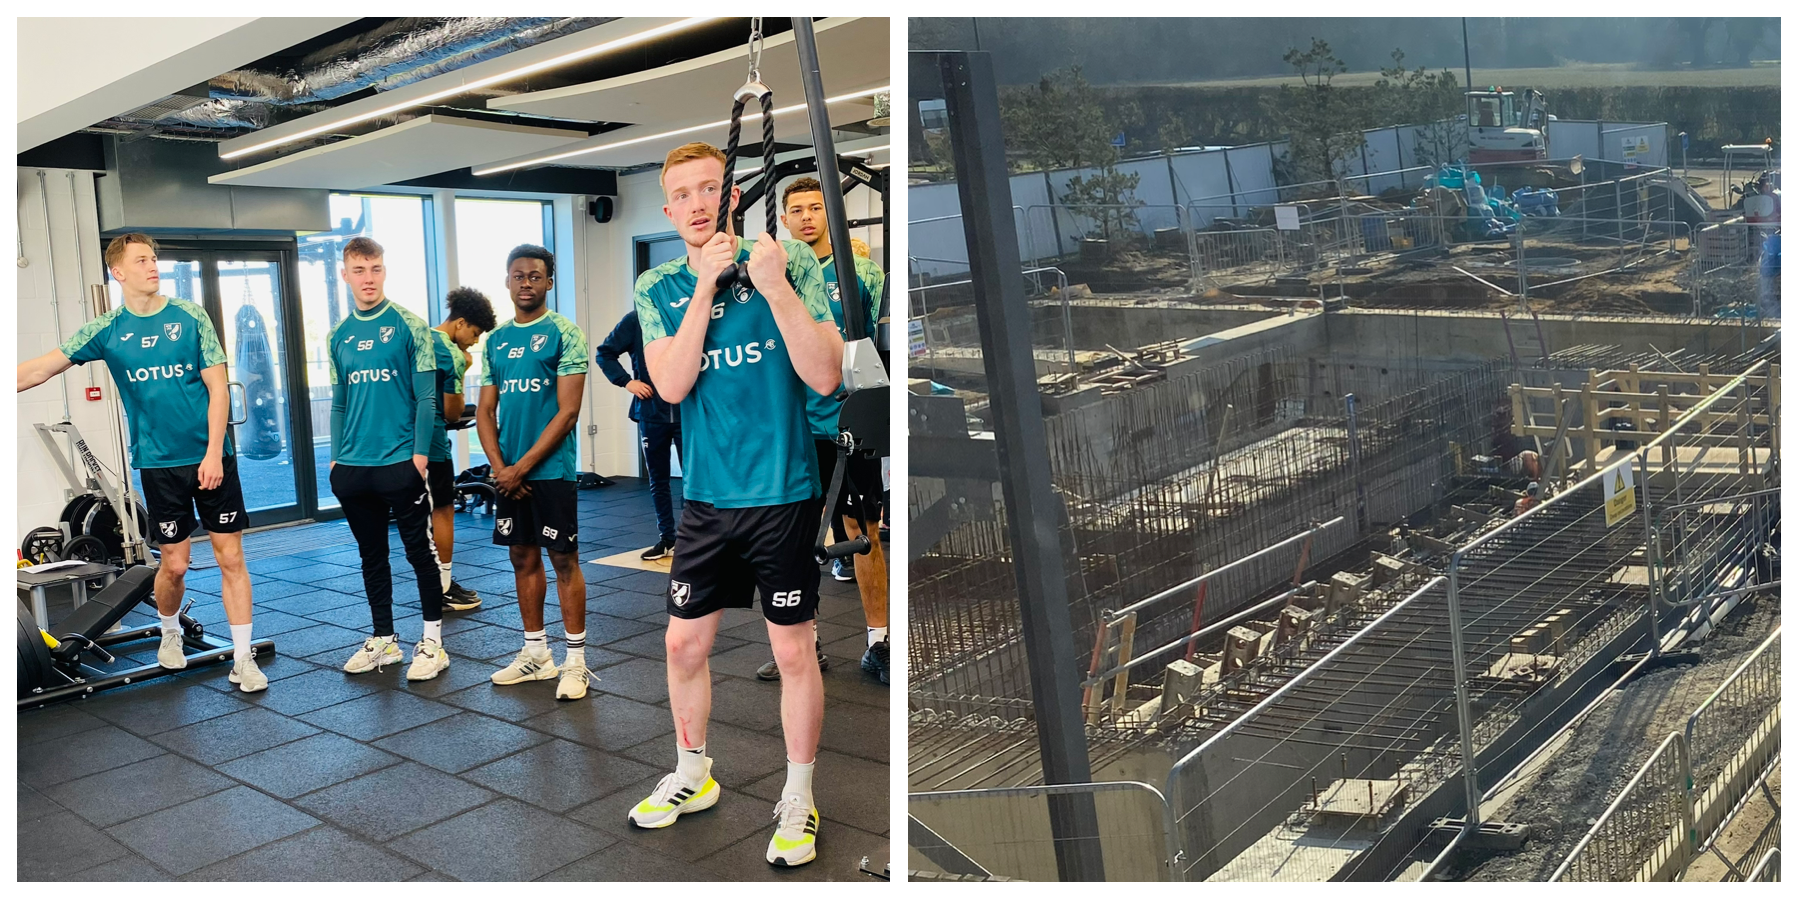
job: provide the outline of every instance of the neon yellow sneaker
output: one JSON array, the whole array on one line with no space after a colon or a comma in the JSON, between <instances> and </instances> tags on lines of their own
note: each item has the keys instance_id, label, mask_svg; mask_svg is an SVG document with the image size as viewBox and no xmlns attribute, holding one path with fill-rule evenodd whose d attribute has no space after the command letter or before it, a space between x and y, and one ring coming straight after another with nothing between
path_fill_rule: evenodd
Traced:
<instances>
[{"instance_id":1,"label":"neon yellow sneaker","mask_svg":"<svg viewBox=\"0 0 1800 900\"><path fill-rule=\"evenodd\" d=\"M815 840L819 825L819 816L817 810L807 808L783 798L776 806L774 816L777 822L777 828L769 843L766 858L770 864L785 866L799 866L815 859Z\"/></svg>"},{"instance_id":2,"label":"neon yellow sneaker","mask_svg":"<svg viewBox=\"0 0 1800 900\"><path fill-rule=\"evenodd\" d=\"M709 776L698 789L690 788L677 772L663 778L654 791L630 811L629 820L633 825L643 828L662 828L673 824L680 815L710 808L717 803L721 792L716 781Z\"/></svg>"}]
</instances>

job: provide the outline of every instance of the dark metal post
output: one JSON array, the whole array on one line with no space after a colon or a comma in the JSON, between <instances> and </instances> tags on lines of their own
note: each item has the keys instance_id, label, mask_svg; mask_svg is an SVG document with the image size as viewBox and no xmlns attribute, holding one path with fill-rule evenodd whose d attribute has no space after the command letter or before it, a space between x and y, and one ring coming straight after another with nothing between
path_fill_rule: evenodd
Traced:
<instances>
[{"instance_id":1,"label":"dark metal post","mask_svg":"<svg viewBox=\"0 0 1800 900\"><path fill-rule=\"evenodd\" d=\"M996 452L1017 584L1044 778L1047 784L1083 783L1092 780L1080 703L1079 663L1074 649L1059 525L1064 517L1052 488L1046 434L1031 345L1031 315L1025 297L1009 182L1004 162L1001 120L990 54L980 52L933 53L942 79L994 424ZM1089 793L1047 797L1059 874L1062 881L1096 881L1105 879L1096 812Z\"/></svg>"},{"instance_id":2,"label":"dark metal post","mask_svg":"<svg viewBox=\"0 0 1800 900\"><path fill-rule=\"evenodd\" d=\"M1465 82L1467 91L1472 91L1472 69L1470 63L1470 55L1467 31L1466 17L1461 19L1463 41L1465 53Z\"/></svg>"},{"instance_id":3,"label":"dark metal post","mask_svg":"<svg viewBox=\"0 0 1800 900\"><path fill-rule=\"evenodd\" d=\"M869 336L872 323L866 322L866 304L857 278L840 178L828 176L820 179L840 298L845 312L847 340L854 341ZM793 17L792 20L818 170L821 175L838 172L837 158L826 108L814 31L810 17ZM772 194L776 186L772 182L768 187Z\"/></svg>"}]
</instances>

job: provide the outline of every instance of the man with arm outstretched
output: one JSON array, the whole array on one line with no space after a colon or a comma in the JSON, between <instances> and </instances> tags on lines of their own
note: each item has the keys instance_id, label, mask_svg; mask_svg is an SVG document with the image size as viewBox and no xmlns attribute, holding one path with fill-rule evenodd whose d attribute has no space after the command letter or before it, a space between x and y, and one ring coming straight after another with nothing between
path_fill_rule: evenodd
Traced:
<instances>
[{"instance_id":1,"label":"man with arm outstretched","mask_svg":"<svg viewBox=\"0 0 1800 900\"><path fill-rule=\"evenodd\" d=\"M121 288L122 304L88 323L58 348L18 366L18 391L31 389L77 364L103 360L114 377L129 423L131 464L139 470L152 534L162 553L153 588L162 631L157 663L176 670L187 666L179 620L191 550L190 534L202 524L210 536L214 557L221 571L221 592L232 634L234 664L228 680L244 692L264 691L269 683L251 652L252 592L240 538L248 518L232 445L227 433L229 402L226 357L208 314L193 302L161 296L156 244L149 236L132 233L113 239L103 253L106 266Z\"/></svg>"}]
</instances>

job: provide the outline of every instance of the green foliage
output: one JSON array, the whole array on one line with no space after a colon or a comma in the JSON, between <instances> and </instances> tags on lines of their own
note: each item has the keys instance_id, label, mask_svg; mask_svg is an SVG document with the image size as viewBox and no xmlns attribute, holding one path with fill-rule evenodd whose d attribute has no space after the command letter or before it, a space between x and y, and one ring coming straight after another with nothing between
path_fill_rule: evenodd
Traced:
<instances>
[{"instance_id":1,"label":"green foliage","mask_svg":"<svg viewBox=\"0 0 1800 900\"><path fill-rule=\"evenodd\" d=\"M1283 85L1268 108L1268 114L1288 129L1291 176L1301 182L1333 179L1340 173L1342 161L1362 148L1365 141L1361 131L1371 117L1368 105L1358 94L1332 88L1332 78L1347 71L1345 63L1334 55L1328 42L1314 37L1309 49L1290 48L1282 57L1303 83L1299 86Z\"/></svg>"},{"instance_id":2,"label":"green foliage","mask_svg":"<svg viewBox=\"0 0 1800 900\"><path fill-rule=\"evenodd\" d=\"M1124 239L1139 232L1134 208L1144 205L1134 194L1140 180L1139 174L1120 172L1109 162L1093 175L1073 177L1061 199L1063 204L1077 210L1095 223L1088 236L1093 238Z\"/></svg>"},{"instance_id":3,"label":"green foliage","mask_svg":"<svg viewBox=\"0 0 1800 900\"><path fill-rule=\"evenodd\" d=\"M1117 152L1111 143L1114 134L1142 123L1141 113L1134 102L1111 103L1088 82L1078 66L1051 72L1030 88L1005 91L1001 97L1001 111L1009 157L1015 156L1029 169L1078 168L1106 163L1116 158Z\"/></svg>"},{"instance_id":4,"label":"green foliage","mask_svg":"<svg viewBox=\"0 0 1800 900\"><path fill-rule=\"evenodd\" d=\"M1396 48L1391 55L1392 65L1381 70L1381 77L1374 86L1373 105L1378 124L1413 124L1418 126L1414 150L1418 162L1423 165L1441 165L1457 157L1464 142L1463 125L1454 119L1464 106L1464 87L1454 73L1446 69L1430 73L1422 66L1412 70L1405 68L1403 51Z\"/></svg>"},{"instance_id":5,"label":"green foliage","mask_svg":"<svg viewBox=\"0 0 1800 900\"><path fill-rule=\"evenodd\" d=\"M1122 237L1135 227L1134 207L1142 204L1133 196L1140 177L1118 171L1119 149L1112 144L1113 136L1143 123L1141 111L1135 102L1109 102L1102 92L1089 85L1079 66L1047 74L1032 88L1005 92L1001 97L1001 110L1009 157L1022 164L1020 170L1098 167L1100 171L1072 179L1060 202L1083 210L1095 224L1090 237Z\"/></svg>"}]
</instances>

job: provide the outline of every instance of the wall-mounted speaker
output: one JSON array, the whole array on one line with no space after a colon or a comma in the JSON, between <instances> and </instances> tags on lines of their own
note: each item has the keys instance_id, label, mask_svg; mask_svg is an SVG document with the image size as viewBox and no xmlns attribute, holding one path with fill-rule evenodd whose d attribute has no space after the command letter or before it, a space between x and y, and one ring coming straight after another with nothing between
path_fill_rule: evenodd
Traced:
<instances>
[{"instance_id":1,"label":"wall-mounted speaker","mask_svg":"<svg viewBox=\"0 0 1800 900\"><path fill-rule=\"evenodd\" d=\"M610 222L614 213L614 198L607 196L596 196L591 199L588 205L588 212L595 222L603 224Z\"/></svg>"}]
</instances>

